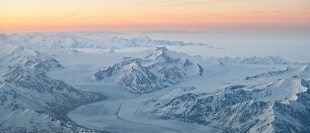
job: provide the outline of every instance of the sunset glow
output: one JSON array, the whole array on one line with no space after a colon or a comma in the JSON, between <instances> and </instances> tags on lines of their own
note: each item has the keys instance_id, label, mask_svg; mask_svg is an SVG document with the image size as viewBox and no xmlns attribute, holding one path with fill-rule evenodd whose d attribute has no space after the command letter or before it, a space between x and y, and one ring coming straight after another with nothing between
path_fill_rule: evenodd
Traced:
<instances>
[{"instance_id":1,"label":"sunset glow","mask_svg":"<svg viewBox=\"0 0 310 133\"><path fill-rule=\"evenodd\" d=\"M70 31L93 30L117 30L121 31L132 30L149 30L160 29L183 30L203 30L201 31L228 29L237 29L241 27L250 27L253 29L259 29L263 28L268 29L272 28L279 29L304 29L310 27L310 1L306 0L262 0L258 1L246 0L155 0L100 0L0 0L0 31Z\"/></svg>"}]
</instances>

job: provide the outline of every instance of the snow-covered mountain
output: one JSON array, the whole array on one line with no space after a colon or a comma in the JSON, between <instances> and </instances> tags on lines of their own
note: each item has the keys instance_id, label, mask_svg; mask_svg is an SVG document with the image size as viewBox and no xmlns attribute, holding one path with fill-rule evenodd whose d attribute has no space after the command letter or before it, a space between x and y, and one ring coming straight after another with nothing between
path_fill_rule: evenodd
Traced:
<instances>
[{"instance_id":1,"label":"snow-covered mountain","mask_svg":"<svg viewBox=\"0 0 310 133\"><path fill-rule=\"evenodd\" d=\"M310 132L310 112L309 96L310 78L310 64L293 62L277 56L265 56L259 57L243 56L238 54L227 57L222 57L231 49L217 49L198 45L206 45L196 43L168 40L157 40L144 36L115 33L34 33L0 34L0 132L106 132L191 132L195 133L208 132L257 132L261 133L278 132ZM181 51L196 56L192 56L171 50ZM202 51L209 54L201 54Z\"/></svg>"},{"instance_id":2,"label":"snow-covered mountain","mask_svg":"<svg viewBox=\"0 0 310 133\"><path fill-rule=\"evenodd\" d=\"M0 64L1 68L0 93L0 131L3 132L80 132L95 131L77 125L66 116L69 111L79 106L98 101L106 99L102 94L98 93L80 91L62 81L53 79L46 75L47 72L53 69L62 69L63 67L58 61L48 56L31 49L22 47L8 45L6 46L1 46Z\"/></svg>"},{"instance_id":3,"label":"snow-covered mountain","mask_svg":"<svg viewBox=\"0 0 310 133\"><path fill-rule=\"evenodd\" d=\"M190 60L191 57L187 55L170 51L164 47L159 47L147 51L141 54L141 58L124 58L121 62L114 65L103 70L96 72L95 76L97 80L113 81L128 88L130 91L138 93L144 93L168 87L172 85L178 84L182 81L189 77L194 76L202 76L204 70L199 64L194 62Z\"/></svg>"},{"instance_id":4,"label":"snow-covered mountain","mask_svg":"<svg viewBox=\"0 0 310 133\"><path fill-rule=\"evenodd\" d=\"M188 87L177 89L148 103L148 106L145 107L144 113L154 118L165 119L172 119L212 126L221 129L225 132L285 132L308 132L310 128L309 124L310 120L310 106L309 102L310 98L310 82L309 77L304 77L310 73L306 71L302 71L294 76L282 79L272 80L274 81L264 84L259 84L255 82L253 85L234 85L212 93L190 91L196 89L192 87ZM302 68L309 68L307 66Z\"/></svg>"},{"instance_id":5,"label":"snow-covered mountain","mask_svg":"<svg viewBox=\"0 0 310 133\"><path fill-rule=\"evenodd\" d=\"M72 34L74 33L25 33L23 34L4 34L0 36L0 43L7 44L11 44L26 45L29 47L33 47L33 46L37 47L60 48L116 48L131 47L135 47L166 46L174 46L197 45L207 45L205 44L199 44L188 42L177 41L163 40L155 40L150 38L146 36L130 37L124 37L113 34L106 33L98 34L100 33L94 34L79 33Z\"/></svg>"}]
</instances>

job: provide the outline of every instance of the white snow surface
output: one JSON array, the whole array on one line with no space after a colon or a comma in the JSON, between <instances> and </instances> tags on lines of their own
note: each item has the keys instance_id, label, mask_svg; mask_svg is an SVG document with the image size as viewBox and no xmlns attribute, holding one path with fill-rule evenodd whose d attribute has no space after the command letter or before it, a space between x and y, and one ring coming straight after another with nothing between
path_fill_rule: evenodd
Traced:
<instances>
[{"instance_id":1,"label":"white snow surface","mask_svg":"<svg viewBox=\"0 0 310 133\"><path fill-rule=\"evenodd\" d=\"M19 64L24 64L32 58L47 60L51 57L59 62L63 67L62 69L56 69L47 72L47 76L67 83L77 89L81 90L99 92L109 98L100 102L81 106L68 113L67 116L77 124L90 129L103 130L114 132L143 133L171 132L184 133L190 132L194 133L217 132L223 132L224 128L219 127L218 125L229 126L229 124L217 123L218 121L208 124L201 124L197 122L188 122L177 119L163 119L154 117L150 112L159 109L155 104L164 105L168 104L173 100L178 97L188 94L204 95L200 97L217 96L232 92L224 89L231 86L240 85L246 86L240 89L248 92L261 91L261 93L254 93L250 96L257 101L271 103L279 102L288 105L297 101L300 95L308 90L302 82L302 80L310 80L310 65L306 63L298 63L294 60L290 60L277 56L258 56L256 53L251 56L240 56L240 54L230 55L229 54L219 55L230 49L223 47L219 48L197 42L198 43L161 39L154 39L144 36L131 36L118 33L28 33L26 34L4 34L0 39L0 58L0 81L0 85L10 65ZM169 51L168 55L175 58L188 59L201 65L204 70L203 76L191 76L187 78L179 84L174 85L148 93L142 94L131 93L129 90L115 82L108 81L97 81L94 75L98 71L118 63L125 59L132 58L141 58L148 59L152 61L161 54L153 50L160 46L166 46ZM29 126L18 122L14 118L29 116L29 120L33 118L44 123L50 121L45 115L36 116L38 115L30 110L15 113L1 107L0 105L0 120L5 121L9 116L13 121L8 120L5 124L15 123L19 126ZM260 115L258 118L265 121L248 130L248 132L256 132L266 124L273 122L277 116L282 120L294 125L301 130L303 124L290 118L282 116L281 113L273 111L272 107L265 110L266 114ZM184 102L175 112L176 114L186 112L190 108L185 108L188 103ZM160 115L164 115L165 111L169 111L175 106L169 106L161 109ZM275 129L270 125L261 132L274 132ZM230 107L237 110L249 103L243 103ZM227 118L227 121L231 121L240 114L236 113ZM138 66L127 65L123 70L129 70ZM231 127L239 128L243 123L234 123ZM144 62L144 65L154 64L154 62ZM10 55L11 60L6 59L6 55ZM296 107L297 110L304 107ZM24 54L28 56L18 56ZM218 55L211 56L214 53ZM206 54L201 53L211 52Z\"/></svg>"}]
</instances>

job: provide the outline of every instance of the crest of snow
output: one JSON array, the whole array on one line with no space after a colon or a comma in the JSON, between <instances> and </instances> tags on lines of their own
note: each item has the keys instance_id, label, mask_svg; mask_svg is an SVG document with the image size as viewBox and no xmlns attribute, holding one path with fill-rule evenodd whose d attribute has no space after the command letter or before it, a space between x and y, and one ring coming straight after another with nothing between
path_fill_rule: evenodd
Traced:
<instances>
[{"instance_id":1,"label":"crest of snow","mask_svg":"<svg viewBox=\"0 0 310 133\"><path fill-rule=\"evenodd\" d=\"M301 83L301 80L295 79L283 79L276 81L269 85L268 86L266 89L267 94L264 97L258 98L264 101L283 101L283 103L287 102L291 100L292 101L297 100L298 98L297 94L304 92L306 92L308 88L303 86Z\"/></svg>"}]
</instances>

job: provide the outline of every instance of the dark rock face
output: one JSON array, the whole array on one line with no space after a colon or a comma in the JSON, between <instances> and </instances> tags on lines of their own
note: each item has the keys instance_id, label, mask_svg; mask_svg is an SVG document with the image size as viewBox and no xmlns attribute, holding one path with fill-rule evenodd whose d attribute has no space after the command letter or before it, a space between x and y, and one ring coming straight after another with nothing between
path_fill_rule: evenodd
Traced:
<instances>
[{"instance_id":1,"label":"dark rock face","mask_svg":"<svg viewBox=\"0 0 310 133\"><path fill-rule=\"evenodd\" d=\"M189 76L197 75L198 76L203 74L203 69L201 65L193 63L190 59L186 58L187 56L182 55L178 53L171 52L166 47L160 47L148 52L143 58L137 58L133 59L129 58L123 59L121 62L114 65L103 70L98 71L95 75L97 80L110 80L108 79L117 80L119 84L124 86L128 88L131 92L140 93L145 93L168 87L172 85L178 84Z\"/></svg>"},{"instance_id":2,"label":"dark rock face","mask_svg":"<svg viewBox=\"0 0 310 133\"><path fill-rule=\"evenodd\" d=\"M240 57L234 58L230 58L226 57L217 59L217 61L221 64L237 64L235 63L240 64L264 64L275 65L286 64L290 64L291 62L287 60L277 56L267 56L265 57L259 57L243 58L238 58Z\"/></svg>"},{"instance_id":3,"label":"dark rock face","mask_svg":"<svg viewBox=\"0 0 310 133\"><path fill-rule=\"evenodd\" d=\"M269 76L273 76L285 74L287 72L289 72L289 68L288 67L284 70L272 71L266 73L258 74L260 75L249 76L244 79L249 80L260 78L263 78Z\"/></svg>"},{"instance_id":4,"label":"dark rock face","mask_svg":"<svg viewBox=\"0 0 310 133\"><path fill-rule=\"evenodd\" d=\"M276 115L277 115L276 119L272 123L277 133L278 132L309 132L310 130L310 124L309 126L310 120L310 102L309 104L310 98L310 92L309 87L310 81L304 80L302 78L302 85L308 88L309 89L305 92L304 92L297 94L298 98L296 101L292 101L288 104L285 104L277 102L274 104L273 109Z\"/></svg>"}]
</instances>

